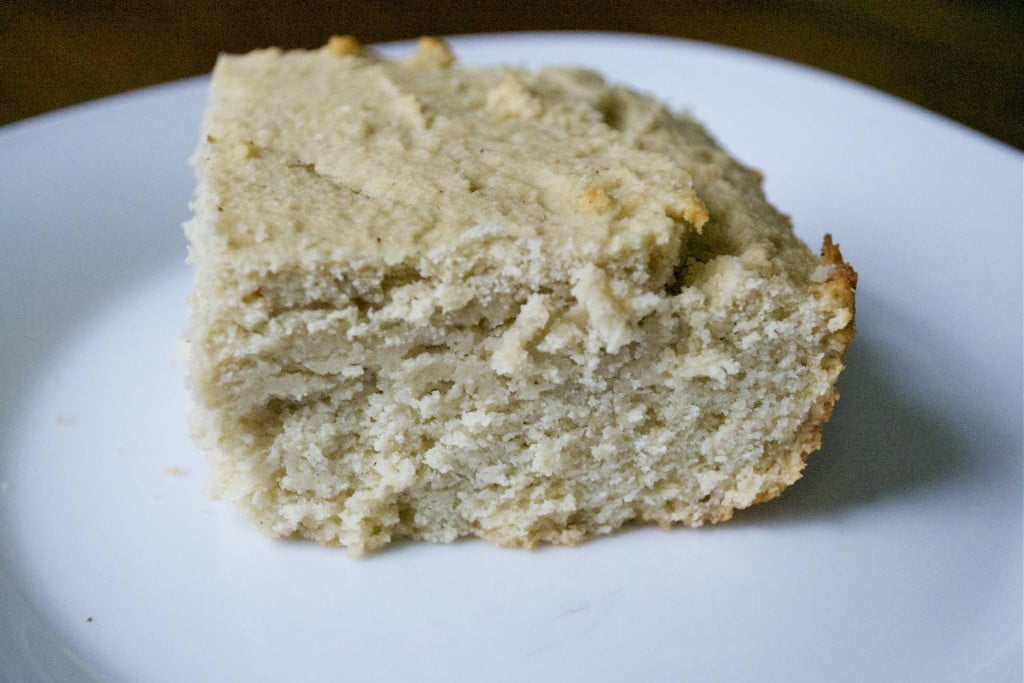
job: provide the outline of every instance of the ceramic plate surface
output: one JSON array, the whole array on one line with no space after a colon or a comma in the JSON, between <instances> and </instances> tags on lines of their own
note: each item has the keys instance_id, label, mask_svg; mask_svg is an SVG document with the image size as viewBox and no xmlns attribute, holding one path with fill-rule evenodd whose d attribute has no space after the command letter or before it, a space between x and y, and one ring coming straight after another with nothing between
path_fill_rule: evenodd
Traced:
<instances>
[{"instance_id":1,"label":"ceramic plate surface","mask_svg":"<svg viewBox=\"0 0 1024 683\"><path fill-rule=\"evenodd\" d=\"M473 540L448 546L407 544L355 561L340 550L265 539L226 504L206 500L204 459L188 439L183 371L177 352L190 280L181 228L194 182L186 162L195 142L207 81L189 80L105 100L13 125L0 131L0 584L0 676L10 680L243 681L665 681L698 680L878 681L1022 680L1022 154L911 105L821 72L742 52L676 40L600 34L523 34L457 38L456 49L468 63L584 64L693 112L733 154L764 171L769 198L792 216L799 234L815 247L831 231L860 275L857 335L840 386L843 396L803 479L774 502L738 514L731 523L698 530L633 529L574 548L504 551Z\"/></svg>"}]
</instances>

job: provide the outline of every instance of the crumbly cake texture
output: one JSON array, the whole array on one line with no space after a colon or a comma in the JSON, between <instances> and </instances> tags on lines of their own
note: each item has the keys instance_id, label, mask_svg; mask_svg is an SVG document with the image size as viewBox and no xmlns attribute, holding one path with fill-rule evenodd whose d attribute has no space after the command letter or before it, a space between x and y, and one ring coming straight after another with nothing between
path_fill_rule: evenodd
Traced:
<instances>
[{"instance_id":1,"label":"crumbly cake texture","mask_svg":"<svg viewBox=\"0 0 1024 683\"><path fill-rule=\"evenodd\" d=\"M772 498L798 478L838 395L834 388L853 329L855 276L827 235L819 258L794 236L789 220L766 202L758 173L727 156L700 125L647 97L581 69L470 68L457 63L445 42L428 38L406 59L387 60L340 36L318 51L267 50L219 58L193 163L198 177L193 218L185 225L195 276L187 343L194 432L209 461L214 494L237 502L265 534L344 544L354 555L405 537L443 543L474 535L500 545L572 544L630 523L695 526L729 519L735 510Z\"/></svg>"}]
</instances>

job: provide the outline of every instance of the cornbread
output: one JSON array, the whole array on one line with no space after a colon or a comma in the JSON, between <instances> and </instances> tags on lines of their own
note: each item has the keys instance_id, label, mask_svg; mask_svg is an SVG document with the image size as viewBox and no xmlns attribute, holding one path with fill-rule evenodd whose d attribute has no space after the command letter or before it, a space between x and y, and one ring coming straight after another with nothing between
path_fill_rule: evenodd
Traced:
<instances>
[{"instance_id":1,"label":"cornbread","mask_svg":"<svg viewBox=\"0 0 1024 683\"><path fill-rule=\"evenodd\" d=\"M346 36L317 51L263 50L218 60L194 164L199 179L187 232L195 278L187 338L194 432L208 456L214 494L236 502L266 534L343 544L355 555L404 537L444 543L469 535L507 546L578 542L634 522L692 526L729 519L735 510L774 497L798 478L838 395L834 387L853 330L855 276L827 235L819 258L794 236L789 220L765 201L758 173L733 160L693 120L591 71L573 68L475 68L459 65L444 42L428 38L405 60L385 60Z\"/></svg>"}]
</instances>

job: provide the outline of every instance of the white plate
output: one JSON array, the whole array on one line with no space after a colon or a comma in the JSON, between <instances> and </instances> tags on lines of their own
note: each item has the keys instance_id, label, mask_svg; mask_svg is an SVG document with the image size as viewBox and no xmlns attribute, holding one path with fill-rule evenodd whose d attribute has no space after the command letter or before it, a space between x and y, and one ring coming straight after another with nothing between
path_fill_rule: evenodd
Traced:
<instances>
[{"instance_id":1,"label":"white plate","mask_svg":"<svg viewBox=\"0 0 1024 683\"><path fill-rule=\"evenodd\" d=\"M803 480L780 498L710 530L631 530L575 548L503 551L475 541L440 547L409 543L356 562L337 549L266 539L240 520L233 508L204 498L204 464L186 434L182 368L176 354L189 280L181 231L193 182L185 161L195 141L206 81L185 81L86 105L9 127L0 133L0 407L0 677L16 680L228 681L683 680L1021 680L1022 638L1022 154L945 120L845 80L765 57L678 40L578 34L470 37L454 41L465 62L582 63L694 111L735 154L766 171L769 196L792 215L801 235L816 245L831 230L860 274L858 332L841 385L843 397Z\"/></svg>"}]
</instances>

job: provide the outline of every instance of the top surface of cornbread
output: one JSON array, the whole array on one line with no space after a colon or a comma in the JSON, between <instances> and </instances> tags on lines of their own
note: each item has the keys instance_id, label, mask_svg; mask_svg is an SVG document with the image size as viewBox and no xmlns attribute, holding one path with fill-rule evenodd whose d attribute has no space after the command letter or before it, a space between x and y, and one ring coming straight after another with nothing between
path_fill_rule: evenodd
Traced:
<instances>
[{"instance_id":1,"label":"top surface of cornbread","mask_svg":"<svg viewBox=\"0 0 1024 683\"><path fill-rule=\"evenodd\" d=\"M418 262L423 255L442 250L449 258L463 246L474 253L478 270L508 262L507 254L477 249L482 242L514 242L527 251L552 250L553 261L613 263L659 287L670 277L684 234L703 224L708 214L678 153L647 134L679 123L656 101L625 89L609 87L600 76L585 70L552 68L536 74L509 68L476 69L453 64L445 44L426 40L415 55L401 61L385 60L351 43L333 43L317 52L265 50L242 56L222 56L215 71L197 164L208 188L196 210L214 218L215 241L193 233L194 248L207 249L207 256L245 251L248 260L273 270L283 264L328 258L356 268ZM479 263L480 253L494 255L493 263Z\"/></svg>"}]
</instances>

